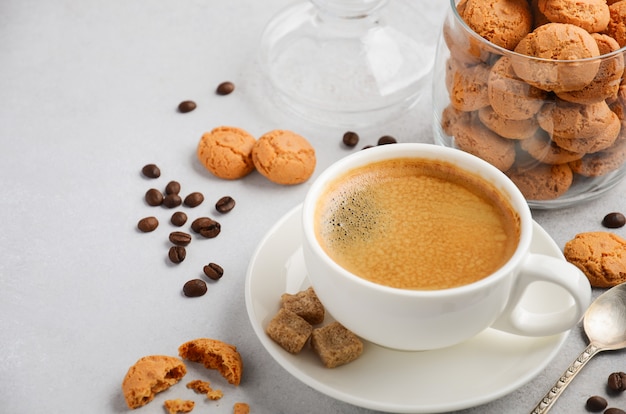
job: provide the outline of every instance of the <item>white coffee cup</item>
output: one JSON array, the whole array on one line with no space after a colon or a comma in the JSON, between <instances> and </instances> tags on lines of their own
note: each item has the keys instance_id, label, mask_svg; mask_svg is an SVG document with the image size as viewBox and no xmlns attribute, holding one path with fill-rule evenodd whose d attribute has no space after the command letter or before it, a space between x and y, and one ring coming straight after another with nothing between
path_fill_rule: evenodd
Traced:
<instances>
[{"instance_id":1,"label":"white coffee cup","mask_svg":"<svg viewBox=\"0 0 626 414\"><path fill-rule=\"evenodd\" d=\"M524 336L549 336L569 330L581 319L591 300L591 289L588 280L579 269L562 259L530 252L534 228L530 210L522 194L508 177L490 164L470 154L454 149L428 144L408 143L382 146L360 151L344 158L329 167L314 181L305 198L302 215L304 257L310 283L329 313L339 322L362 338L385 347L403 350L425 350L441 348L460 343L473 337L488 327ZM411 157L443 160L478 175L495 186L509 202L519 216L520 224L518 245L508 262L488 276L475 282L457 287L437 290L416 290L395 288L372 282L349 272L333 261L320 245L315 232L315 212L318 200L331 181L358 167L384 160ZM572 299L561 309L552 311L525 309L520 303L527 286L539 281L551 283L563 289Z\"/></svg>"}]
</instances>

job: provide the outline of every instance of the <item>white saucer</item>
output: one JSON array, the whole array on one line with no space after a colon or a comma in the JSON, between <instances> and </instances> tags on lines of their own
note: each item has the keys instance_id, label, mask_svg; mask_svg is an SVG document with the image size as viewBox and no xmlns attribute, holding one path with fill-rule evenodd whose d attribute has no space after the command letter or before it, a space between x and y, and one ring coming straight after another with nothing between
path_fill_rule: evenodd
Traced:
<instances>
[{"instance_id":1,"label":"white saucer","mask_svg":"<svg viewBox=\"0 0 626 414\"><path fill-rule=\"evenodd\" d=\"M398 413L436 413L459 410L480 405L504 396L525 384L539 374L558 352L567 337L568 332L549 337L535 338L517 336L488 329L465 343L442 350L418 352L395 351L366 342L363 355L352 363L333 369L324 368L317 356L307 347L298 355L289 354L267 336L263 329L279 309L280 297L285 292L294 293L308 286L301 250L300 205L283 217L268 233L261 242L252 258L247 271L245 293L247 311L253 327L262 344L276 361L296 378L322 393L347 403L375 410ZM525 305L533 309L549 310L552 306L559 307L570 300L560 289L542 282L531 285L523 300ZM534 223L532 251L562 258L562 253L556 244L538 224ZM327 316L326 323L333 318Z\"/></svg>"}]
</instances>

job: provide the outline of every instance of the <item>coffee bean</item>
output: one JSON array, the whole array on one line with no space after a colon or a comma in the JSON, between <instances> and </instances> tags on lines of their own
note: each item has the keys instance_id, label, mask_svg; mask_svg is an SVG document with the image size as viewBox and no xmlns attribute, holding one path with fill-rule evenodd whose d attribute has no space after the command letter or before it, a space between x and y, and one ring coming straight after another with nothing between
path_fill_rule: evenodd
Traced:
<instances>
[{"instance_id":1,"label":"coffee bean","mask_svg":"<svg viewBox=\"0 0 626 414\"><path fill-rule=\"evenodd\" d=\"M219 95L227 95L233 92L235 88L235 85L231 82L227 81L219 84L215 92Z\"/></svg>"},{"instance_id":2,"label":"coffee bean","mask_svg":"<svg viewBox=\"0 0 626 414\"><path fill-rule=\"evenodd\" d=\"M356 133L351 131L347 131L343 136L343 144L349 147L353 147L357 145L359 141L359 135Z\"/></svg>"},{"instance_id":3,"label":"coffee bean","mask_svg":"<svg viewBox=\"0 0 626 414\"><path fill-rule=\"evenodd\" d=\"M199 279L192 279L185 283L183 287L183 292L185 296L190 297L196 297L203 296L207 291L207 285L203 280Z\"/></svg>"},{"instance_id":4,"label":"coffee bean","mask_svg":"<svg viewBox=\"0 0 626 414\"><path fill-rule=\"evenodd\" d=\"M183 113L187 113L192 111L197 108L195 107L197 106L195 102L190 100L185 100L187 101L182 101L178 106L178 108L179 112Z\"/></svg>"},{"instance_id":5,"label":"coffee bean","mask_svg":"<svg viewBox=\"0 0 626 414\"><path fill-rule=\"evenodd\" d=\"M207 238L214 238L218 236L221 231L221 227L220 223L216 222L213 225L207 228L201 229L199 233L204 237Z\"/></svg>"},{"instance_id":6,"label":"coffee bean","mask_svg":"<svg viewBox=\"0 0 626 414\"><path fill-rule=\"evenodd\" d=\"M600 396L592 396L587 400L586 405L586 409L593 412L598 412L604 410L607 406L608 405L607 400Z\"/></svg>"},{"instance_id":7,"label":"coffee bean","mask_svg":"<svg viewBox=\"0 0 626 414\"><path fill-rule=\"evenodd\" d=\"M164 200L163 194L158 190L153 188L147 191L145 195L145 200L149 206L158 206L162 204Z\"/></svg>"},{"instance_id":8,"label":"coffee bean","mask_svg":"<svg viewBox=\"0 0 626 414\"><path fill-rule=\"evenodd\" d=\"M193 192L186 196L184 200L184 204L189 207L196 207L201 204L204 200L204 197L202 193L198 192Z\"/></svg>"},{"instance_id":9,"label":"coffee bean","mask_svg":"<svg viewBox=\"0 0 626 414\"><path fill-rule=\"evenodd\" d=\"M150 178L159 178L161 173L159 167L154 164L146 164L142 169L142 173L145 177Z\"/></svg>"},{"instance_id":10,"label":"coffee bean","mask_svg":"<svg viewBox=\"0 0 626 414\"><path fill-rule=\"evenodd\" d=\"M602 225L608 228L618 228L623 227L626 223L626 217L621 213L617 212L613 212L608 214L603 218Z\"/></svg>"},{"instance_id":11,"label":"coffee bean","mask_svg":"<svg viewBox=\"0 0 626 414\"><path fill-rule=\"evenodd\" d=\"M177 194L167 194L163 199L163 205L164 205L169 208L175 208L181 205L182 201L181 197Z\"/></svg>"},{"instance_id":12,"label":"coffee bean","mask_svg":"<svg viewBox=\"0 0 626 414\"><path fill-rule=\"evenodd\" d=\"M174 225L178 227L183 226L187 221L187 215L183 212L175 212L171 217L170 222Z\"/></svg>"},{"instance_id":13,"label":"coffee bean","mask_svg":"<svg viewBox=\"0 0 626 414\"><path fill-rule=\"evenodd\" d=\"M387 135L380 137L377 143L378 145L382 145L391 144L397 143L397 141L394 137Z\"/></svg>"},{"instance_id":14,"label":"coffee bean","mask_svg":"<svg viewBox=\"0 0 626 414\"><path fill-rule=\"evenodd\" d=\"M216 237L220 233L221 229L221 225L216 221L207 217L200 217L192 222L191 227L193 231L200 234L205 237L210 238Z\"/></svg>"},{"instance_id":15,"label":"coffee bean","mask_svg":"<svg viewBox=\"0 0 626 414\"><path fill-rule=\"evenodd\" d=\"M199 233L199 232L202 228L207 227L213 222L213 220L207 217L199 217L192 222L191 227L191 228L194 232Z\"/></svg>"},{"instance_id":16,"label":"coffee bean","mask_svg":"<svg viewBox=\"0 0 626 414\"><path fill-rule=\"evenodd\" d=\"M166 186L165 190L165 194L167 195L172 194L179 194L181 188L180 184L176 181L170 181Z\"/></svg>"},{"instance_id":17,"label":"coffee bean","mask_svg":"<svg viewBox=\"0 0 626 414\"><path fill-rule=\"evenodd\" d=\"M609 375L607 382L608 388L613 391L621 392L626 390L626 373L622 372L614 372Z\"/></svg>"},{"instance_id":18,"label":"coffee bean","mask_svg":"<svg viewBox=\"0 0 626 414\"><path fill-rule=\"evenodd\" d=\"M626 411L622 410L618 408L609 408L603 412L605 413L603 414L626 414Z\"/></svg>"},{"instance_id":19,"label":"coffee bean","mask_svg":"<svg viewBox=\"0 0 626 414\"><path fill-rule=\"evenodd\" d=\"M205 275L211 279L212 280L218 280L222 277L224 272L222 267L214 263L209 263L208 265L204 266L203 270Z\"/></svg>"},{"instance_id":20,"label":"coffee bean","mask_svg":"<svg viewBox=\"0 0 626 414\"><path fill-rule=\"evenodd\" d=\"M364 150L369 149L375 147L372 145L367 145L363 147L362 150Z\"/></svg>"},{"instance_id":21,"label":"coffee bean","mask_svg":"<svg viewBox=\"0 0 626 414\"><path fill-rule=\"evenodd\" d=\"M170 233L169 237L169 241L178 246L187 246L191 241L191 237L188 233L177 231Z\"/></svg>"},{"instance_id":22,"label":"coffee bean","mask_svg":"<svg viewBox=\"0 0 626 414\"><path fill-rule=\"evenodd\" d=\"M170 261L176 264L177 264L183 261L186 257L186 251L185 247L181 246L173 246L169 248L168 256L170 260Z\"/></svg>"},{"instance_id":23,"label":"coffee bean","mask_svg":"<svg viewBox=\"0 0 626 414\"><path fill-rule=\"evenodd\" d=\"M138 223L138 229L143 232L151 232L155 230L158 226L159 223L156 217L150 216L151 217L146 217L141 219Z\"/></svg>"},{"instance_id":24,"label":"coffee bean","mask_svg":"<svg viewBox=\"0 0 626 414\"><path fill-rule=\"evenodd\" d=\"M232 210L235 206L235 201L232 197L228 196L224 196L218 200L215 206L216 210L221 213L226 213Z\"/></svg>"}]
</instances>

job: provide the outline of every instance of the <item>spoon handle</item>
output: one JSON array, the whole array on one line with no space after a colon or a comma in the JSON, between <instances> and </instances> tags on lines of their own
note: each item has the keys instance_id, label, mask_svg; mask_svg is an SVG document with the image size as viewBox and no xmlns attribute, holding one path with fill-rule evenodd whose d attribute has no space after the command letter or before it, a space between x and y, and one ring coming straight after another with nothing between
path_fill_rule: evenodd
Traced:
<instances>
[{"instance_id":1,"label":"spoon handle","mask_svg":"<svg viewBox=\"0 0 626 414\"><path fill-rule=\"evenodd\" d=\"M586 348L567 369L531 412L531 414L544 414L548 412L558 398L578 373L592 357L602 350L592 342Z\"/></svg>"}]
</instances>

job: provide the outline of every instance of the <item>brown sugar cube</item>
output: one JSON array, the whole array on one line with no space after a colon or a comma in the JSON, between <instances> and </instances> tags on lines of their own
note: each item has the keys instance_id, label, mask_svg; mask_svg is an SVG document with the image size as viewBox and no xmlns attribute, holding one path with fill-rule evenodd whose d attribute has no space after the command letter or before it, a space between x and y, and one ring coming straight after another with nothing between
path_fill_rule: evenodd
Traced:
<instances>
[{"instance_id":1,"label":"brown sugar cube","mask_svg":"<svg viewBox=\"0 0 626 414\"><path fill-rule=\"evenodd\" d=\"M248 404L246 403L240 402L236 402L233 407L233 414L249 414L250 412L250 408Z\"/></svg>"},{"instance_id":2,"label":"brown sugar cube","mask_svg":"<svg viewBox=\"0 0 626 414\"><path fill-rule=\"evenodd\" d=\"M363 351L363 343L357 336L338 322L334 322L321 328L314 329L311 336L311 344L314 350L319 356L323 363L328 368L332 368L352 362L360 356Z\"/></svg>"},{"instance_id":3,"label":"brown sugar cube","mask_svg":"<svg viewBox=\"0 0 626 414\"><path fill-rule=\"evenodd\" d=\"M300 352L311 335L313 328L307 321L293 312L285 308L281 308L268 325L266 329L268 336L288 352L295 354Z\"/></svg>"},{"instance_id":4,"label":"brown sugar cube","mask_svg":"<svg viewBox=\"0 0 626 414\"><path fill-rule=\"evenodd\" d=\"M169 414L188 413L192 411L195 405L194 401L188 400L177 399L173 400L167 400L163 403L166 410Z\"/></svg>"},{"instance_id":5,"label":"brown sugar cube","mask_svg":"<svg viewBox=\"0 0 626 414\"><path fill-rule=\"evenodd\" d=\"M319 300L312 287L294 294L290 294L286 293L281 296L281 304L283 308L290 310L307 321L310 325L315 325L323 322L325 314L324 308L320 300Z\"/></svg>"}]
</instances>

